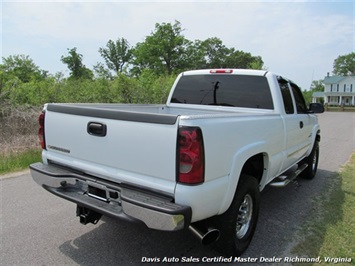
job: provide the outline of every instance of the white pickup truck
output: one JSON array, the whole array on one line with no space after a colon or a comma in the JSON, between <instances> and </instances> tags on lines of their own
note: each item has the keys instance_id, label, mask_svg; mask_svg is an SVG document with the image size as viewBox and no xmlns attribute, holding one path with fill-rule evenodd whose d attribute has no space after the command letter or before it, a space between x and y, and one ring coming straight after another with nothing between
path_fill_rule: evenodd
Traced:
<instances>
[{"instance_id":1,"label":"white pickup truck","mask_svg":"<svg viewBox=\"0 0 355 266\"><path fill-rule=\"evenodd\" d=\"M77 204L77 215L82 223L97 223L102 214L132 222L144 223L148 228L171 231L188 228L202 239L203 244L213 243L216 249L227 255L239 255L248 247L256 227L260 198L259 193L266 185L283 186L300 174L309 180L316 175L319 153L320 129L315 114L324 111L322 104L312 104L307 107L299 87L292 81L268 71L232 69L213 69L188 71L181 73L176 80L165 105L87 104L46 104L39 118L39 137L43 150L42 155L43 161L30 165L31 173L34 180L49 192Z\"/></svg>"}]
</instances>

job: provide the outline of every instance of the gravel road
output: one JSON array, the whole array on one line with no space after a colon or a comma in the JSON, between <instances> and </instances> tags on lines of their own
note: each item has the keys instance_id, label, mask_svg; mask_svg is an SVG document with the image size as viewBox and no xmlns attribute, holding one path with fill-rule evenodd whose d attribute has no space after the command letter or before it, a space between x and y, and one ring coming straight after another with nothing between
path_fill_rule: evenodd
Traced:
<instances>
[{"instance_id":1,"label":"gravel road","mask_svg":"<svg viewBox=\"0 0 355 266\"><path fill-rule=\"evenodd\" d=\"M206 258L216 261L220 255L208 247L201 246L198 241L189 231L171 233L149 230L141 226L133 225L107 218L102 219L97 225L81 225L75 215L76 205L52 195L34 183L28 173L22 173L18 175L4 176L0 177L0 265L138 265L149 259L162 261L165 257L171 260L178 259L181 265L182 259L189 260ZM248 250L242 257L250 258L291 256L290 251L297 239L297 231L302 225L304 220L312 214L312 198L319 194L327 180L344 164L355 149L355 113L325 113L318 116L322 131L321 151L318 174L314 180L310 181L300 179L284 188L267 187L262 193L262 201L258 226L253 240ZM219 264L211 262L206 264Z\"/></svg>"}]
</instances>

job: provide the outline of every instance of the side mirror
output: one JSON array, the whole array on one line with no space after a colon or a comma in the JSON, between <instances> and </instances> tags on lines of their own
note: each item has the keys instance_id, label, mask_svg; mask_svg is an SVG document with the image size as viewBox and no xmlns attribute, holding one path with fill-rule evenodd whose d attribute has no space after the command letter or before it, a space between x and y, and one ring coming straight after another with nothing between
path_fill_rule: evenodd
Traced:
<instances>
[{"instance_id":1,"label":"side mirror","mask_svg":"<svg viewBox=\"0 0 355 266\"><path fill-rule=\"evenodd\" d=\"M322 113L324 112L324 108L323 104L319 103L312 103L309 106L309 108L308 112L311 113Z\"/></svg>"}]
</instances>

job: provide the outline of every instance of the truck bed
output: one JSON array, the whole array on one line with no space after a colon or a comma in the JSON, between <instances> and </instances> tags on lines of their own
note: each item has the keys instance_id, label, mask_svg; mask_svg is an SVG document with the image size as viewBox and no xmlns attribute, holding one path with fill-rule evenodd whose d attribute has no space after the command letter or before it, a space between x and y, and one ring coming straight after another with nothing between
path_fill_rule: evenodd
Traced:
<instances>
[{"instance_id":1,"label":"truck bed","mask_svg":"<svg viewBox=\"0 0 355 266\"><path fill-rule=\"evenodd\" d=\"M216 107L209 106L196 108L183 106L181 107L172 107L165 105L158 105L148 104L144 105L136 104L100 104L92 103L88 104L78 103L73 104L48 104L47 110L51 111L84 116L89 116L107 118L119 120L155 123L170 124L174 124L178 116L184 116L184 118L197 118L201 117L206 118L210 117L237 116L248 116L256 114L261 114L270 113L270 111L253 109L248 108L246 109L242 108Z\"/></svg>"},{"instance_id":2,"label":"truck bed","mask_svg":"<svg viewBox=\"0 0 355 266\"><path fill-rule=\"evenodd\" d=\"M209 106L201 109L172 107L164 105L99 104L48 104L46 110L46 140L47 150L43 151L44 158L48 161L80 170L85 169L85 173L96 176L100 176L114 182L132 183L144 187L152 188L169 195L173 195L176 183L176 143L179 124L179 120L203 119L210 118L254 116L258 113L245 113L241 111L229 111L227 107L212 107L216 110L208 110ZM104 137L89 133L89 127L91 123L104 125L107 131ZM263 115L262 111L258 115Z\"/></svg>"}]
</instances>

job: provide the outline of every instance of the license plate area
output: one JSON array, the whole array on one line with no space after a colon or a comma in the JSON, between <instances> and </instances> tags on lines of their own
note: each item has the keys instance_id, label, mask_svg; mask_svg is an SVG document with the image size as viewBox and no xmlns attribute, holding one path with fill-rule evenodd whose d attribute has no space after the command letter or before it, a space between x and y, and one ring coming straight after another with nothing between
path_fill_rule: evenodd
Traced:
<instances>
[{"instance_id":1,"label":"license plate area","mask_svg":"<svg viewBox=\"0 0 355 266\"><path fill-rule=\"evenodd\" d=\"M120 195L119 191L117 191L110 189L103 185L87 181L87 195L91 197L95 198L102 201L109 202L113 201L114 202L120 203Z\"/></svg>"},{"instance_id":2,"label":"license plate area","mask_svg":"<svg viewBox=\"0 0 355 266\"><path fill-rule=\"evenodd\" d=\"M89 196L97 199L102 200L107 202L108 200L106 192L107 191L90 185L88 187L88 194Z\"/></svg>"}]
</instances>

